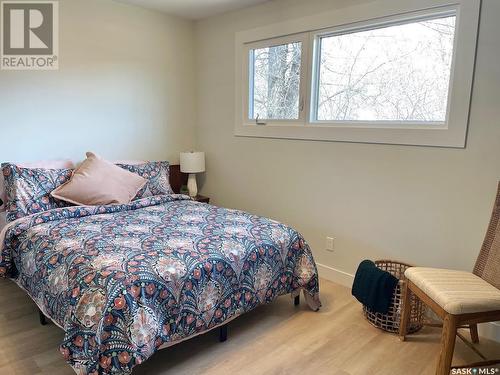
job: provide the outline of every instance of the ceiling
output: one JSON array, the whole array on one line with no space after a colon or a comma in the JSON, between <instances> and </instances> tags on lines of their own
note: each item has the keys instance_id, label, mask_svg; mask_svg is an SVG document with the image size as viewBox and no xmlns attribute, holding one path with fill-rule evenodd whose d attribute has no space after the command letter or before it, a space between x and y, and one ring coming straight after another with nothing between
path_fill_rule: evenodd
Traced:
<instances>
[{"instance_id":1,"label":"ceiling","mask_svg":"<svg viewBox=\"0 0 500 375\"><path fill-rule=\"evenodd\" d=\"M114 0L120 2L135 5L146 8L159 11L188 19L197 20L225 12L243 8L253 5L266 2L271 0Z\"/></svg>"}]
</instances>

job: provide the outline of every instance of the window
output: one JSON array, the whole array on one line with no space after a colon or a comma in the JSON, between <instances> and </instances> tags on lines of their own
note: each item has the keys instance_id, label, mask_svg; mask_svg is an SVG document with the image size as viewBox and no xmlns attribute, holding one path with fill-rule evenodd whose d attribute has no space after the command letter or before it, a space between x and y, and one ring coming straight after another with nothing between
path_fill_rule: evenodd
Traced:
<instances>
[{"instance_id":1,"label":"window","mask_svg":"<svg viewBox=\"0 0 500 375\"><path fill-rule=\"evenodd\" d=\"M247 83L245 99L245 115L246 121L261 125L268 124L305 124L305 118L304 106L306 91L306 67L303 62L307 60L307 45L308 41L306 35L294 35L290 36L274 38L267 40L246 44L245 58L246 62L245 69L245 79Z\"/></svg>"},{"instance_id":2,"label":"window","mask_svg":"<svg viewBox=\"0 0 500 375\"><path fill-rule=\"evenodd\" d=\"M479 0L455 0L457 4L438 6L429 9L415 10L382 17L371 17L355 21L352 14L372 14L377 7L360 6L361 11L338 10L333 13L240 33L236 37L237 49L236 63L237 81L237 113L235 135L344 141L464 147L467 127L479 10ZM426 3L447 4L445 0L422 0ZM394 0L395 4L407 3L413 7L411 0ZM283 29L285 36L276 36L279 29ZM336 18L341 26L331 26Z\"/></svg>"},{"instance_id":3,"label":"window","mask_svg":"<svg viewBox=\"0 0 500 375\"><path fill-rule=\"evenodd\" d=\"M456 15L446 17L413 21L408 23L346 33L321 36L318 42L319 64L316 90L317 100L314 108L317 121L398 121L445 122L447 109Z\"/></svg>"},{"instance_id":4,"label":"window","mask_svg":"<svg viewBox=\"0 0 500 375\"><path fill-rule=\"evenodd\" d=\"M251 49L249 53L250 63L249 80L249 113L251 119L295 120L299 119L300 76L301 62L301 50L302 46L301 42L294 42L270 47Z\"/></svg>"}]
</instances>

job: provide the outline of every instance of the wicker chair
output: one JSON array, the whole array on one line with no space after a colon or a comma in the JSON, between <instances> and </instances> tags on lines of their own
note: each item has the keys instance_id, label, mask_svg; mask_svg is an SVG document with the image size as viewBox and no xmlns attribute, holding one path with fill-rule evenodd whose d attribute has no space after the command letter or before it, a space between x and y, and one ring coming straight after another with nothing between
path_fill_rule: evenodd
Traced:
<instances>
[{"instance_id":1,"label":"wicker chair","mask_svg":"<svg viewBox=\"0 0 500 375\"><path fill-rule=\"evenodd\" d=\"M473 344L479 342L477 323L491 322L500 320L500 183L499 185L496 200L487 234L475 266L472 273L451 270L416 267L410 268L404 273L408 280L403 296L403 306L402 319L400 327L400 337L403 342L406 336L410 312L409 306L412 294L417 296L443 320L443 327L440 354L436 370L436 375L449 375L451 367L456 336L464 337L457 333L457 328L469 328ZM472 368L500 363L500 359L469 364ZM472 344L468 345L479 353Z\"/></svg>"}]
</instances>

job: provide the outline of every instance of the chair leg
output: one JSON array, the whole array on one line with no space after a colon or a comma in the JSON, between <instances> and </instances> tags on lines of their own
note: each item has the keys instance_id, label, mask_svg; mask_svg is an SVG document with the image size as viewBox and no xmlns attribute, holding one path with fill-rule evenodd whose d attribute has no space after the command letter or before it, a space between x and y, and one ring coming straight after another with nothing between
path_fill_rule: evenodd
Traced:
<instances>
[{"instance_id":1,"label":"chair leg","mask_svg":"<svg viewBox=\"0 0 500 375\"><path fill-rule=\"evenodd\" d=\"M479 343L478 329L477 324L470 324L469 327L470 331L471 341L475 344Z\"/></svg>"},{"instance_id":2,"label":"chair leg","mask_svg":"<svg viewBox=\"0 0 500 375\"><path fill-rule=\"evenodd\" d=\"M409 323L411 311L411 291L409 288L408 283L405 283L403 293L403 301L401 315L399 334L401 341L405 341Z\"/></svg>"},{"instance_id":3,"label":"chair leg","mask_svg":"<svg viewBox=\"0 0 500 375\"><path fill-rule=\"evenodd\" d=\"M457 332L457 317L448 313L445 317L443 324L443 330L441 339L441 343L440 354L436 370L436 375L449 375L450 373Z\"/></svg>"}]
</instances>

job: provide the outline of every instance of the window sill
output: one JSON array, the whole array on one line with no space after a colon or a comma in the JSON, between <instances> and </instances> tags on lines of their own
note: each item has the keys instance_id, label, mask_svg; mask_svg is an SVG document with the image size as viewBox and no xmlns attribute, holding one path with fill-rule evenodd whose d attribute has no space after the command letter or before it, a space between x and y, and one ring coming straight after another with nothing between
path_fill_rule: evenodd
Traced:
<instances>
[{"instance_id":1,"label":"window sill","mask_svg":"<svg viewBox=\"0 0 500 375\"><path fill-rule=\"evenodd\" d=\"M338 123L333 126L318 123L301 126L282 123L278 125L269 124L265 125L248 125L240 124L235 127L235 136L286 139L329 141L386 144L409 145L460 148L465 148L465 129L451 128L442 125L434 127L427 125L423 128L411 127L396 127L385 124L370 125L346 126Z\"/></svg>"}]
</instances>

